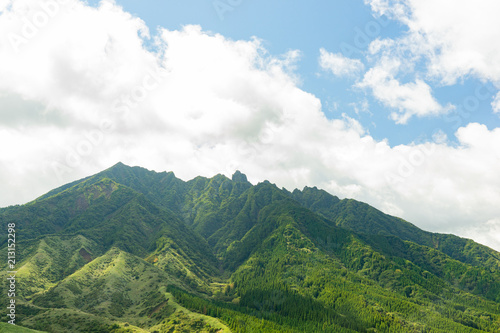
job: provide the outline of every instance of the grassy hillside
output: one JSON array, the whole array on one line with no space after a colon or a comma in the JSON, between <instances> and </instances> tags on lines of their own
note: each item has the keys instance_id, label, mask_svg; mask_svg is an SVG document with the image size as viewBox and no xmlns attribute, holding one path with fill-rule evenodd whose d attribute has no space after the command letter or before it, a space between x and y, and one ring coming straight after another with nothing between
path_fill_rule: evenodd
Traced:
<instances>
[{"instance_id":1,"label":"grassy hillside","mask_svg":"<svg viewBox=\"0 0 500 333\"><path fill-rule=\"evenodd\" d=\"M51 332L89 332L91 326L94 331L111 332L118 332L125 327L129 330L144 332L154 331L153 326L158 327L190 326L194 323L203 327L214 327L218 329L225 329L224 325L214 319L191 313L187 310L183 310L165 291L168 285L175 285L184 289L191 290L184 281L171 276L151 264L117 248L112 248L102 256L97 258L63 280L43 294L34 295L31 306L39 310L37 315L23 319L22 324L26 326ZM164 322L167 317L169 321Z\"/></svg>"},{"instance_id":2,"label":"grassy hillside","mask_svg":"<svg viewBox=\"0 0 500 333\"><path fill-rule=\"evenodd\" d=\"M26 259L18 261L17 266L17 271L19 295L28 297L47 290L69 275L73 273L100 254L98 245L81 235L75 236L49 236L31 241L21 241L18 245L19 256Z\"/></svg>"}]
</instances>

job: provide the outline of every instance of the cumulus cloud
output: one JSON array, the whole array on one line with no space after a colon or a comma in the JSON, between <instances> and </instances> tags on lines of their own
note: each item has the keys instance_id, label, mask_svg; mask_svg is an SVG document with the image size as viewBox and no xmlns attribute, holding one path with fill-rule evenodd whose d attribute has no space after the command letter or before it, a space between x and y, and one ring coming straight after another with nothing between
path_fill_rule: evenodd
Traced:
<instances>
[{"instance_id":1,"label":"cumulus cloud","mask_svg":"<svg viewBox=\"0 0 500 333\"><path fill-rule=\"evenodd\" d=\"M359 122L345 115L340 119L326 119L319 99L299 88L293 69L300 52L295 51L275 56L268 53L258 39L236 41L205 31L198 26L188 26L176 31L161 29L152 35L141 20L125 12L111 1L105 1L96 9L76 0L66 0L44 24L38 23L37 32L15 47L8 36L23 35L24 25L44 11L38 1L16 0L0 14L0 49L0 151L1 205L23 203L59 185L99 171L119 161L160 171L171 170L184 180L199 175L212 176L218 173L229 175L237 169L244 171L254 183L266 179L288 188L316 185L342 197L353 197L405 218L427 229L450 232L479 225L486 229L477 229L482 236L497 224L485 224L500 216L498 204L500 181L495 168L500 164L500 131L475 123L457 130L458 146L448 146L444 137L433 143L417 143L392 147L385 140L378 141L371 137ZM424 83L416 82L413 87L433 104ZM411 105L411 99L400 92L400 99ZM391 84L391 76L382 76L382 83ZM395 84L396 90L409 89L405 84ZM498 245L485 237L491 246Z\"/></svg>"},{"instance_id":2,"label":"cumulus cloud","mask_svg":"<svg viewBox=\"0 0 500 333\"><path fill-rule=\"evenodd\" d=\"M432 89L427 83L420 79L417 79L413 82L401 84L387 68L383 63L381 65L371 68L365 75L362 81L357 84L357 87L371 89L374 97L386 106L397 110L397 112L392 112L391 117L397 124L406 124L411 117L415 115L419 117L434 115L435 116L447 113L454 107L450 104L443 106L432 96Z\"/></svg>"},{"instance_id":3,"label":"cumulus cloud","mask_svg":"<svg viewBox=\"0 0 500 333\"><path fill-rule=\"evenodd\" d=\"M327 51L323 48L321 48L319 62L320 66L323 70L328 71L332 73L336 76L342 77L349 76L353 76L360 73L364 68L363 63L358 59L354 59L348 58L344 56L340 53L331 53Z\"/></svg>"}]
</instances>

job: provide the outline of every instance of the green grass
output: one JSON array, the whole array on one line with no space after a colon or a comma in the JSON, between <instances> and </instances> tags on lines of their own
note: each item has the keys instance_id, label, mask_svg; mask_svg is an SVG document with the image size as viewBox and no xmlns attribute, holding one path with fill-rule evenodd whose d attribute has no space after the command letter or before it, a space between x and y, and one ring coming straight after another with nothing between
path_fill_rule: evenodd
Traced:
<instances>
[{"instance_id":1,"label":"green grass","mask_svg":"<svg viewBox=\"0 0 500 333\"><path fill-rule=\"evenodd\" d=\"M83 333L87 332L104 333L119 333L123 332L138 333L147 333L148 331L128 323L110 319L103 316L95 315L72 309L51 309L51 310L35 316L23 321L23 325L36 329L40 329L47 332L62 333Z\"/></svg>"},{"instance_id":2,"label":"green grass","mask_svg":"<svg viewBox=\"0 0 500 333\"><path fill-rule=\"evenodd\" d=\"M31 329L16 325L13 325L5 323L0 323L0 333L44 333L46 332Z\"/></svg>"},{"instance_id":3,"label":"green grass","mask_svg":"<svg viewBox=\"0 0 500 333\"><path fill-rule=\"evenodd\" d=\"M165 292L166 288L162 287L160 290L168 300L168 304L171 308L173 312L169 317L165 319L160 323L150 328L150 331L167 332L191 332L214 333L231 333L231 330L225 325L215 318L191 311L180 305L176 302L174 297L171 293Z\"/></svg>"}]
</instances>

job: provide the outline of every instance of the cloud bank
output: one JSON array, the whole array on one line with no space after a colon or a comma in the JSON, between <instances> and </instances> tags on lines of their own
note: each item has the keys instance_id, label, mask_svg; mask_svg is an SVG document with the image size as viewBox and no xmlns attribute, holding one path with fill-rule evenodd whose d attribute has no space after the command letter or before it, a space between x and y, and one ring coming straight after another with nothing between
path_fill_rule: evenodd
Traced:
<instances>
[{"instance_id":1,"label":"cloud bank","mask_svg":"<svg viewBox=\"0 0 500 333\"><path fill-rule=\"evenodd\" d=\"M316 185L342 197L352 197L369 203L388 213L399 215L425 229L471 235L500 250L500 239L489 236L498 228L500 180L496 168L500 162L500 129L490 129L480 124L469 124L456 132L459 145L446 145L446 139L392 147L385 141L378 141L371 137L357 121L345 115L339 119L326 119L319 98L299 88L294 66L300 51L291 51L284 55L270 55L258 39L236 41L205 31L200 26L188 26L176 31L162 29L152 34L141 20L125 12L112 1L103 1L97 9L76 0L53 1L50 11L35 0L0 1L0 61L0 180L3 185L0 200L1 206L25 202L59 185L99 171L119 161L160 171L171 170L184 180L199 175L212 176L218 173L229 175L237 169L245 172L253 183L266 179L290 189ZM424 82L399 84L383 74L381 81L402 91L397 100L411 105L412 97L404 91L414 87L429 104L427 111L417 109L414 113L439 111L443 108L435 104ZM386 10L383 1L372 4L377 11ZM456 76L456 70L446 70L446 77Z\"/></svg>"}]
</instances>

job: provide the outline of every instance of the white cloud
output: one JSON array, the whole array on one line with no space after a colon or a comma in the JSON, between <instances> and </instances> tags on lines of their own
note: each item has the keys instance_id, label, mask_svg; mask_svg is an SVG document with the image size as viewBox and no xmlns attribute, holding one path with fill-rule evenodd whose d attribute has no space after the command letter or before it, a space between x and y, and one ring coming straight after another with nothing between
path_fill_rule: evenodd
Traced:
<instances>
[{"instance_id":1,"label":"white cloud","mask_svg":"<svg viewBox=\"0 0 500 333\"><path fill-rule=\"evenodd\" d=\"M325 49L321 48L320 51L320 56L319 63L321 68L326 71L330 71L332 73L336 76L343 77L347 77L356 75L363 71L364 67L363 63L357 59L351 59L346 57L339 53L331 53L326 51Z\"/></svg>"},{"instance_id":2,"label":"white cloud","mask_svg":"<svg viewBox=\"0 0 500 333\"><path fill-rule=\"evenodd\" d=\"M439 144L443 144L447 143L448 139L448 137L446 133L445 133L440 129L436 131L435 131L432 136L433 141Z\"/></svg>"},{"instance_id":3,"label":"white cloud","mask_svg":"<svg viewBox=\"0 0 500 333\"><path fill-rule=\"evenodd\" d=\"M460 144L456 148L441 144L418 145L414 147L402 146L393 149L400 152L402 158L393 176L401 176L396 181L395 186L400 195L407 197L399 205L406 213L410 213L417 220L428 220L423 224L432 229L452 230L466 226L476 226L498 216L499 210L500 194L493 188L500 183L500 179L496 173L494 164L500 162L500 128L490 131L483 125L473 123L459 129L456 134ZM441 221L442 225L432 227L432 221Z\"/></svg>"},{"instance_id":4,"label":"white cloud","mask_svg":"<svg viewBox=\"0 0 500 333\"><path fill-rule=\"evenodd\" d=\"M390 212L397 213L424 228L450 232L484 223L500 216L497 167L500 163L500 129L488 130L484 125L472 124L457 130L458 146L452 147L440 142L392 147L385 141L377 141L355 120L346 116L341 119L329 120L324 116L320 100L299 88L292 68L299 52L278 56L269 55L259 40L233 41L220 35L208 33L197 26L188 26L178 31L161 30L152 38L159 52L148 51L143 45L149 34L143 22L124 12L111 2L105 2L98 8L91 8L76 0L69 0L50 21L16 51L5 36L22 31L23 18L32 18L40 9L37 1L16 0L16 6L0 15L0 73L0 152L1 205L23 203L59 185L99 171L119 161L160 171L172 170L184 180L199 175L229 174L239 167L254 182L266 179L289 188L317 185L341 196L353 196ZM391 82L392 77L381 75L381 82L395 87L408 109L419 111L405 94L406 89L413 88L432 106L433 100L424 83L409 85ZM491 229L488 223L479 232L483 235ZM12 118L13 110L21 110Z\"/></svg>"},{"instance_id":5,"label":"white cloud","mask_svg":"<svg viewBox=\"0 0 500 333\"><path fill-rule=\"evenodd\" d=\"M353 108L356 114L359 115L362 113L366 113L372 116L373 115L370 110L370 106L368 101L366 98L356 103L350 103L349 106Z\"/></svg>"},{"instance_id":6,"label":"white cloud","mask_svg":"<svg viewBox=\"0 0 500 333\"><path fill-rule=\"evenodd\" d=\"M492 108L495 113L500 113L500 92L499 92L494 99L491 105L492 105Z\"/></svg>"},{"instance_id":7,"label":"white cloud","mask_svg":"<svg viewBox=\"0 0 500 333\"><path fill-rule=\"evenodd\" d=\"M375 98L386 106L399 111L391 113L391 118L399 124L405 124L414 115L420 117L433 115L434 116L445 114L454 107L452 105L442 106L432 95L431 87L421 79L417 79L413 82L402 84L391 74L391 70L387 70L383 64L370 69L365 75L362 81L357 84L358 87L371 89Z\"/></svg>"},{"instance_id":8,"label":"white cloud","mask_svg":"<svg viewBox=\"0 0 500 333\"><path fill-rule=\"evenodd\" d=\"M500 249L500 218L490 220L483 224L478 225L465 228L458 231L458 235L466 238L473 239L483 244L490 244L491 248Z\"/></svg>"}]
</instances>

